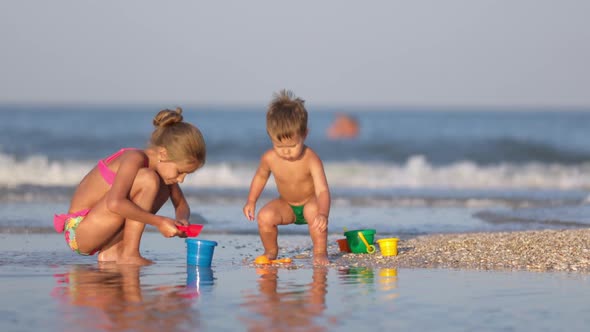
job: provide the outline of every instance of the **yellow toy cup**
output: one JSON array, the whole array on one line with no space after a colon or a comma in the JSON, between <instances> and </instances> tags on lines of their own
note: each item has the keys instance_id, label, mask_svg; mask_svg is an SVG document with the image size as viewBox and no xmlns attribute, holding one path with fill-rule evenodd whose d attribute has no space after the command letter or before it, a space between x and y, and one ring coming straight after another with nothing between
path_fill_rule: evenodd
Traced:
<instances>
[{"instance_id":1,"label":"yellow toy cup","mask_svg":"<svg viewBox=\"0 0 590 332\"><path fill-rule=\"evenodd\" d=\"M396 256L397 254L397 248L398 238L387 238L383 239L377 240L378 245L379 243L380 250L383 256Z\"/></svg>"}]
</instances>

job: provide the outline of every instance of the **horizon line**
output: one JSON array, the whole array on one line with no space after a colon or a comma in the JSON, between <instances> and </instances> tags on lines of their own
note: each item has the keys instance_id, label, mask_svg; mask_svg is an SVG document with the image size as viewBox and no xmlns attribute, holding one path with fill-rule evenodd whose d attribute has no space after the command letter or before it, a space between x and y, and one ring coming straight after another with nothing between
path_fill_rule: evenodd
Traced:
<instances>
[{"instance_id":1,"label":"horizon line","mask_svg":"<svg viewBox=\"0 0 590 332\"><path fill-rule=\"evenodd\" d=\"M581 105L512 105L456 104L435 105L425 104L378 104L366 105L351 103L346 105L334 103L322 103L313 105L313 110L324 112L344 112L389 111L393 112L414 111L449 111L472 112L499 111L508 112L512 111L529 112L571 112L590 111L590 105L585 106ZM40 107L53 108L62 107L64 111L76 111L72 108L107 108L102 111L115 111L111 108L118 108L122 107L131 108L135 111L142 111L136 108L145 107L152 111L154 107L159 109L180 107L184 109L193 108L203 109L208 108L217 111L243 111L266 110L267 103L242 102L212 103L187 102L183 103L155 102L75 102L71 101L59 102L0 102L0 111L10 111L5 108L36 108ZM308 102L308 112L310 107Z\"/></svg>"}]
</instances>

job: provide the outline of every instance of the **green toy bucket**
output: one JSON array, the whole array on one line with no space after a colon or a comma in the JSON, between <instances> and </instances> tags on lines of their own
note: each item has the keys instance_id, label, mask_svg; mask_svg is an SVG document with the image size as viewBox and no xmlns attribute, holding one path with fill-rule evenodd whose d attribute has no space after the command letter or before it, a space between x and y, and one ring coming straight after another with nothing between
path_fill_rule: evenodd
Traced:
<instances>
[{"instance_id":1,"label":"green toy bucket","mask_svg":"<svg viewBox=\"0 0 590 332\"><path fill-rule=\"evenodd\" d=\"M370 253L374 252L374 245L373 247L374 240L374 236L376 232L374 229L363 229L359 230L354 230L343 232L346 238L350 249L352 253ZM359 231L367 242L369 246L368 248L365 242L359 235Z\"/></svg>"}]
</instances>

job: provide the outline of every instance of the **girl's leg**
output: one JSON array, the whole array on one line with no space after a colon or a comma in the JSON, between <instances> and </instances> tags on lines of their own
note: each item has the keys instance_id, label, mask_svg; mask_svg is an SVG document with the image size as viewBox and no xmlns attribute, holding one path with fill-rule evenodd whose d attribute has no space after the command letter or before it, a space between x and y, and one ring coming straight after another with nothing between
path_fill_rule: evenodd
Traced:
<instances>
[{"instance_id":1,"label":"girl's leg","mask_svg":"<svg viewBox=\"0 0 590 332\"><path fill-rule=\"evenodd\" d=\"M278 252L278 230L276 226L293 223L295 220L295 215L288 203L280 199L275 199L266 204L258 213L258 222L259 234L265 251L264 255L270 259L276 259Z\"/></svg>"},{"instance_id":2,"label":"girl's leg","mask_svg":"<svg viewBox=\"0 0 590 332\"><path fill-rule=\"evenodd\" d=\"M139 264L141 265L154 263L152 261L144 258L140 254L140 243L146 224L136 220L126 219L123 228L120 255L116 262L119 264ZM144 209L152 213L156 213L169 198L169 191L167 186L162 182L160 177L157 176L158 183L155 187L153 183L149 183L154 179L148 179L143 187L139 191L132 195L132 201Z\"/></svg>"},{"instance_id":3,"label":"girl's leg","mask_svg":"<svg viewBox=\"0 0 590 332\"><path fill-rule=\"evenodd\" d=\"M313 198L305 204L304 211L304 216L308 224L309 233L312 240L313 246L314 264L319 265L324 265L329 264L327 256L327 230L321 231L316 228L314 224L315 218L318 212L317 200Z\"/></svg>"},{"instance_id":4,"label":"girl's leg","mask_svg":"<svg viewBox=\"0 0 590 332\"><path fill-rule=\"evenodd\" d=\"M133 256L136 264L145 264L150 263L139 255L139 243L144 227L138 227L133 223L141 223L135 220L128 224L123 217L108 210L106 206L106 201L103 197L91 210L76 230L76 238L81 252L89 252L97 248L101 248L101 254L99 254L99 261L130 261L129 257ZM131 190L131 200L139 206L149 211L153 211L156 203L160 203L159 208L164 202L155 202L156 199L162 200L160 192L162 187L159 176L153 171L146 169L141 169L138 173ZM129 230L125 232L126 226L130 226Z\"/></svg>"}]
</instances>

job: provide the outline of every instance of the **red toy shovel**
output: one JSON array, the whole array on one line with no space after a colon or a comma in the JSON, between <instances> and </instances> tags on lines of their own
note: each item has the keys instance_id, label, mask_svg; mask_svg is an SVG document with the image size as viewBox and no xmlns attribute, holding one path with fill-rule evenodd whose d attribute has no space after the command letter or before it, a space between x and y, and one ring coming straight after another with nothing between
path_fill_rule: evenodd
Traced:
<instances>
[{"instance_id":1,"label":"red toy shovel","mask_svg":"<svg viewBox=\"0 0 590 332\"><path fill-rule=\"evenodd\" d=\"M195 237L199 235L204 225L200 224L192 224L188 226L177 225L177 228L181 231L185 232L186 233L188 237Z\"/></svg>"}]
</instances>

